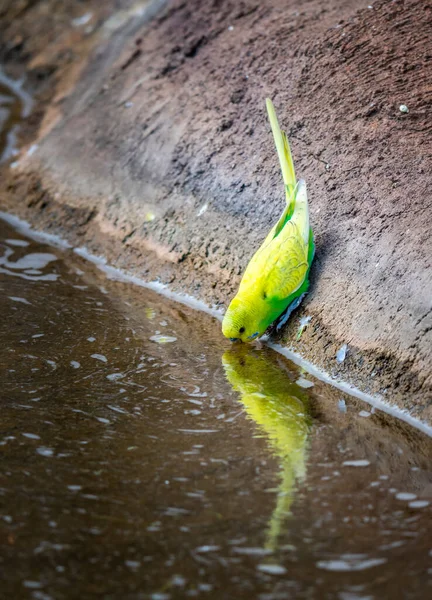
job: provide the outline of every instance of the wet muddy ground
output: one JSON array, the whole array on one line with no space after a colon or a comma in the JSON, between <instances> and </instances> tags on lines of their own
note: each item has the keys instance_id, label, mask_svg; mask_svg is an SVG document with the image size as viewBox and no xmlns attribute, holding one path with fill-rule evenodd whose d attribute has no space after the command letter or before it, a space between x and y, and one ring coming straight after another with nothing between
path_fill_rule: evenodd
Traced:
<instances>
[{"instance_id":1,"label":"wet muddy ground","mask_svg":"<svg viewBox=\"0 0 432 600\"><path fill-rule=\"evenodd\" d=\"M224 342L217 319L166 299L146 289L110 279L71 250L62 250L31 239L0 221L0 279L2 396L0 518L2 591L3 597L41 600L86 598L167 600L177 598L340 599L427 598L432 580L431 518L432 514L431 439L421 432L317 380L267 348L237 346Z\"/></svg>"}]
</instances>

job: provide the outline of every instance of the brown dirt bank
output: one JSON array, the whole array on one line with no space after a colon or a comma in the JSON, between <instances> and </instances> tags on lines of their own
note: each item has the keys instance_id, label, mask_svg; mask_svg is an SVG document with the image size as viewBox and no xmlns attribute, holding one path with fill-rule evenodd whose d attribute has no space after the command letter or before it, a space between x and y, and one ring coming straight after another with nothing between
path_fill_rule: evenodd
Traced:
<instances>
[{"instance_id":1,"label":"brown dirt bank","mask_svg":"<svg viewBox=\"0 0 432 600\"><path fill-rule=\"evenodd\" d=\"M4 13L1 54L7 65L25 64L40 95L38 149L29 156L23 151L16 168L2 173L2 207L107 257L110 262L150 279L157 277L179 291L186 291L211 303L226 303L235 290L247 261L279 214L284 201L279 169L264 109L264 96L271 96L290 138L298 174L308 183L317 250L311 293L283 332L280 340L317 364L371 392L382 392L415 415L431 422L432 323L430 269L431 174L430 153L432 146L430 113L432 64L431 7L420 0L379 2L358 10L358 2L346 0L189 1L183 2L121 3L105 3L103 9L93 2L92 30L69 42L70 20L65 18L48 44L33 42L24 53L31 26L23 19L8 25L8 12ZM24 45L12 57L6 53L12 29ZM297 342L298 318L309 314L313 320ZM349 355L341 366L335 360L336 350L347 342ZM53 1L27 2L30 16ZM48 74L41 88L34 81L35 68ZM69 49L68 62L58 69L63 43ZM408 106L409 114L399 112L400 103Z\"/></svg>"}]
</instances>

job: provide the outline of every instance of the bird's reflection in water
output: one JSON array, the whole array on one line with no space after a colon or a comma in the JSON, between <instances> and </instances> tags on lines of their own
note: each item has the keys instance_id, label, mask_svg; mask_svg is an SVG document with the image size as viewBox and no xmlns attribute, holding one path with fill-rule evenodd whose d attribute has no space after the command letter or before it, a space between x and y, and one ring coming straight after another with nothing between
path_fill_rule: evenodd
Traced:
<instances>
[{"instance_id":1,"label":"bird's reflection in water","mask_svg":"<svg viewBox=\"0 0 432 600\"><path fill-rule=\"evenodd\" d=\"M222 361L227 379L235 391L239 393L242 402L249 417L253 419L267 438L272 453L280 460L281 474L277 503L271 518L266 537L266 549L276 550L279 537L283 529L284 522L290 514L291 506L295 496L296 483L304 479L306 472L307 449L310 420L307 410L307 396L304 389L292 382L286 373L266 355L264 351L258 351L243 344L242 346L224 353Z\"/></svg>"}]
</instances>

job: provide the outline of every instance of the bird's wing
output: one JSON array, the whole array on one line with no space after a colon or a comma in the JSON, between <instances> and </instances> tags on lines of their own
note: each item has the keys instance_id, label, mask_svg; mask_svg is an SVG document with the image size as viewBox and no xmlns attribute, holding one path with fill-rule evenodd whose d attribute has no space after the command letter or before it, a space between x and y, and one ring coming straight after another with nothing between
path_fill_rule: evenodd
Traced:
<instances>
[{"instance_id":1,"label":"bird's wing","mask_svg":"<svg viewBox=\"0 0 432 600\"><path fill-rule=\"evenodd\" d=\"M308 262L308 246L304 244L303 238L299 233L297 226L290 221L285 226L280 234L269 246L266 255L266 263L263 269L266 273L264 286L267 297L276 301L282 301L298 289L304 281L309 267Z\"/></svg>"}]
</instances>

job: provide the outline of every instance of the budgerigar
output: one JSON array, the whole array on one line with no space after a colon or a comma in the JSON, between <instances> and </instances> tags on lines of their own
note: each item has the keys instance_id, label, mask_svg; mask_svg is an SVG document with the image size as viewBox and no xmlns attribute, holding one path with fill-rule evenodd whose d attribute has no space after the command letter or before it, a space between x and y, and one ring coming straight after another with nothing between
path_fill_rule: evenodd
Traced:
<instances>
[{"instance_id":1,"label":"budgerigar","mask_svg":"<svg viewBox=\"0 0 432 600\"><path fill-rule=\"evenodd\" d=\"M238 292L231 302L223 319L222 329L224 336L234 341L250 342L263 334L270 324L285 312L284 322L299 304L309 286L308 276L314 253L314 243L313 234L309 224L309 215L306 186L303 180L296 181L293 162L287 136L280 128L272 102L266 99L267 110L280 162L286 195L286 206L281 216L249 263L241 281Z\"/></svg>"}]
</instances>

